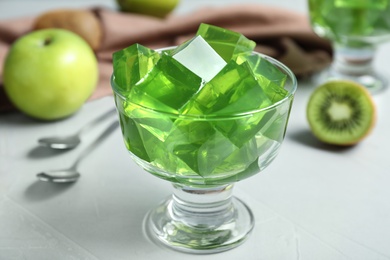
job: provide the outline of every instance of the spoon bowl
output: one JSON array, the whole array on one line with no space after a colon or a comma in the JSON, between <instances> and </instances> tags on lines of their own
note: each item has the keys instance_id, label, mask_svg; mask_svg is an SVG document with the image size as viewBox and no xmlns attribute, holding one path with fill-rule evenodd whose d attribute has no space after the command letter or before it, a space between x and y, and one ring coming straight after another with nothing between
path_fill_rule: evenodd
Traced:
<instances>
[{"instance_id":1,"label":"spoon bowl","mask_svg":"<svg viewBox=\"0 0 390 260\"><path fill-rule=\"evenodd\" d=\"M89 129L91 129L97 124L101 122L105 119L115 114L116 110L115 108L108 110L107 112L93 120L80 129L77 133L67 136L56 136L40 138L38 141L39 145L53 149L64 150L68 149L72 149L78 146L81 142L80 136Z\"/></svg>"},{"instance_id":2,"label":"spoon bowl","mask_svg":"<svg viewBox=\"0 0 390 260\"><path fill-rule=\"evenodd\" d=\"M53 149L65 150L66 149L72 149L76 147L81 143L81 138L77 135L70 135L72 136L60 137L62 136L57 136L42 138L39 139L38 142L41 146L47 147Z\"/></svg>"},{"instance_id":3,"label":"spoon bowl","mask_svg":"<svg viewBox=\"0 0 390 260\"><path fill-rule=\"evenodd\" d=\"M95 140L86 147L75 161L72 166L67 169L51 170L44 171L37 174L37 178L42 181L58 183L65 183L74 182L78 180L81 175L78 171L77 168L82 159L89 155L94 148L106 138L119 126L119 122L116 120L110 124Z\"/></svg>"},{"instance_id":4,"label":"spoon bowl","mask_svg":"<svg viewBox=\"0 0 390 260\"><path fill-rule=\"evenodd\" d=\"M52 170L39 173L37 176L39 180L44 181L58 183L63 183L74 182L78 180L80 176L79 172L77 170L69 169L66 169L62 170Z\"/></svg>"}]
</instances>

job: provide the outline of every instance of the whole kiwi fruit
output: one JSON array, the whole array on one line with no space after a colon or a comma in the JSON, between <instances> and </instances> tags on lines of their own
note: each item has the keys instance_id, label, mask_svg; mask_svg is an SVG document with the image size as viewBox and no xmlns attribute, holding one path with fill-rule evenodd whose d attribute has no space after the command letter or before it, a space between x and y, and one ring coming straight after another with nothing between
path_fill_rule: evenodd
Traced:
<instances>
[{"instance_id":1,"label":"whole kiwi fruit","mask_svg":"<svg viewBox=\"0 0 390 260\"><path fill-rule=\"evenodd\" d=\"M346 146L353 145L357 143L367 136L371 132L376 121L376 107L371 95L365 87L357 83L346 80L333 80L324 83L314 90L309 99L306 112L308 121L313 134L320 140L328 144Z\"/></svg>"},{"instance_id":2,"label":"whole kiwi fruit","mask_svg":"<svg viewBox=\"0 0 390 260\"><path fill-rule=\"evenodd\" d=\"M96 15L92 11L88 10L64 9L59 9L46 12L36 18L34 26L35 30L50 28L60 28L68 30L74 32L80 36L90 45L92 49L96 51L100 46L102 39L102 34L103 34L100 22Z\"/></svg>"}]
</instances>

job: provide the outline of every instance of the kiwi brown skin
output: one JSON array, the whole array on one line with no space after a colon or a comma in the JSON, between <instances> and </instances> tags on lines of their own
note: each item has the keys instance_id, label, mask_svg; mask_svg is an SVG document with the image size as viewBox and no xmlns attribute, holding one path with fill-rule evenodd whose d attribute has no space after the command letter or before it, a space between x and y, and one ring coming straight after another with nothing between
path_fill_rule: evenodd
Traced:
<instances>
[{"instance_id":1,"label":"kiwi brown skin","mask_svg":"<svg viewBox=\"0 0 390 260\"><path fill-rule=\"evenodd\" d=\"M103 35L103 30L100 21L93 11L89 10L67 9L58 9L46 12L42 14L35 19L34 30L46 29L49 28L59 28L68 30L73 32L77 34L83 38L90 46L94 51L98 50L101 44Z\"/></svg>"},{"instance_id":2,"label":"kiwi brown skin","mask_svg":"<svg viewBox=\"0 0 390 260\"><path fill-rule=\"evenodd\" d=\"M371 95L365 87L357 83L346 80L333 80L325 83L318 87L311 95L307 107L306 116L313 134L321 141L328 144L342 146L351 146L358 143L370 134L376 122L376 107ZM343 120L335 117L341 117L334 112L336 111L331 111L330 107L333 105L339 106L344 106L348 107L350 113L348 119Z\"/></svg>"}]
</instances>

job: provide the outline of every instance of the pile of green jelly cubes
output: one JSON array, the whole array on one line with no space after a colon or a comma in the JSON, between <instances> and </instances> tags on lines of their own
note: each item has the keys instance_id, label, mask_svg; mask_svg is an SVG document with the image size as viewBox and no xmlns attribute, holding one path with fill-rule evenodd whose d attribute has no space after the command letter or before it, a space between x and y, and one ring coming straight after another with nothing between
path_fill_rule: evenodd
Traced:
<instances>
[{"instance_id":1,"label":"pile of green jelly cubes","mask_svg":"<svg viewBox=\"0 0 390 260\"><path fill-rule=\"evenodd\" d=\"M201 24L196 35L191 39L179 46L156 51L139 44L132 45L113 54L113 64L114 68L112 84L120 117L122 131L127 149L134 155L148 165L146 169L162 178L187 184L194 183L214 184L243 179L259 170L258 159L267 149L276 143L280 143L283 137L289 112L282 113L276 109L261 110L287 97L289 92L284 89L287 76L265 58L253 53L255 43L239 33L207 24Z\"/></svg>"}]
</instances>

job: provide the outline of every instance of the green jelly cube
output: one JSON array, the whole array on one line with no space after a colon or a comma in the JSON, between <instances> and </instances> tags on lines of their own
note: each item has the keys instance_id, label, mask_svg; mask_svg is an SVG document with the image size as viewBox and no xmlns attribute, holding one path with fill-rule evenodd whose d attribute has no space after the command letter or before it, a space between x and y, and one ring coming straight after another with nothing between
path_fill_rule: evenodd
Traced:
<instances>
[{"instance_id":1,"label":"green jelly cube","mask_svg":"<svg viewBox=\"0 0 390 260\"><path fill-rule=\"evenodd\" d=\"M243 116L237 119L231 120L225 120L220 122L216 122L214 126L219 131L227 137L238 147L242 147L247 142L260 132L268 129L269 124L272 124L275 114L275 110L264 110L256 113L250 114L247 116Z\"/></svg>"},{"instance_id":2,"label":"green jelly cube","mask_svg":"<svg viewBox=\"0 0 390 260\"><path fill-rule=\"evenodd\" d=\"M221 179L220 182L221 183L231 183L240 181L256 174L260 172L260 168L259 166L258 159L254 160L249 166L236 174L231 175L226 178ZM213 181L213 185L217 183Z\"/></svg>"},{"instance_id":3,"label":"green jelly cube","mask_svg":"<svg viewBox=\"0 0 390 260\"><path fill-rule=\"evenodd\" d=\"M177 109L183 106L198 90L201 86L202 82L201 78L193 73L172 57L166 53L163 53L157 63L144 79L145 80L139 82L136 86L132 88L129 97L131 101L149 108L172 113L177 113Z\"/></svg>"},{"instance_id":4,"label":"green jelly cube","mask_svg":"<svg viewBox=\"0 0 390 260\"><path fill-rule=\"evenodd\" d=\"M198 145L190 143L181 143L183 144L178 144L173 146L172 154L176 157L177 157L178 161L180 160L188 167L189 171L193 173L197 173L199 172L197 160L199 147Z\"/></svg>"},{"instance_id":5,"label":"green jelly cube","mask_svg":"<svg viewBox=\"0 0 390 260\"><path fill-rule=\"evenodd\" d=\"M129 151L139 158L148 162L150 162L150 159L148 155L144 146L143 140L141 138L137 125L135 121L124 114L120 112L119 114L120 124L124 141L127 149Z\"/></svg>"},{"instance_id":6,"label":"green jelly cube","mask_svg":"<svg viewBox=\"0 0 390 260\"><path fill-rule=\"evenodd\" d=\"M200 36L196 36L190 40L175 49L172 54L173 58L177 60L187 68L203 79L207 82L211 80L215 75L217 75L226 64L226 63L204 39Z\"/></svg>"},{"instance_id":7,"label":"green jelly cube","mask_svg":"<svg viewBox=\"0 0 390 260\"><path fill-rule=\"evenodd\" d=\"M174 126L166 139L165 144L169 148L169 152L174 154L176 156L190 168L192 172L199 173L198 160L200 147L211 138L215 134L215 130L211 124L206 121L202 121L187 119L177 119L174 124Z\"/></svg>"},{"instance_id":8,"label":"green jelly cube","mask_svg":"<svg viewBox=\"0 0 390 260\"><path fill-rule=\"evenodd\" d=\"M132 87L134 87L139 81L145 77L148 73L155 65L161 56L156 52L150 49L139 44L134 44L126 48L116 52L113 55L113 72L115 79L116 86L120 93L128 93Z\"/></svg>"},{"instance_id":9,"label":"green jelly cube","mask_svg":"<svg viewBox=\"0 0 390 260\"><path fill-rule=\"evenodd\" d=\"M269 106L271 102L258 83L256 79L251 72L247 61L239 65L234 61L230 61L210 82L206 83L200 91L190 99L188 103L183 106L179 111L184 114L203 115L226 115L246 112Z\"/></svg>"},{"instance_id":10,"label":"green jelly cube","mask_svg":"<svg viewBox=\"0 0 390 260\"><path fill-rule=\"evenodd\" d=\"M145 128L141 128L140 131L144 145L146 151L149 158L149 162L157 168L162 169L166 172L174 173L178 175L194 175L194 170L188 165L191 165L191 159L190 161L191 154L197 152L191 146L185 150L183 150L183 154L178 155L173 147L167 142L163 141L151 132ZM181 157L188 160L183 161Z\"/></svg>"},{"instance_id":11,"label":"green jelly cube","mask_svg":"<svg viewBox=\"0 0 390 260\"><path fill-rule=\"evenodd\" d=\"M205 177L211 176L217 174L217 173L224 174L228 173L231 169L226 169L226 172L215 172L216 168L221 166L225 159L228 157L238 149L229 139L219 132L215 132L215 134L208 140L202 144L198 151L198 157L197 159L199 171L199 175Z\"/></svg>"},{"instance_id":12,"label":"green jelly cube","mask_svg":"<svg viewBox=\"0 0 390 260\"><path fill-rule=\"evenodd\" d=\"M162 142L164 142L168 136L173 126L173 120L168 116L151 110L147 110L142 108L137 107L137 106L132 104L125 109L125 113L135 121L140 132L142 131L144 132L146 131L156 138ZM153 144L151 147L153 148ZM145 143L145 139L144 140Z\"/></svg>"},{"instance_id":13,"label":"green jelly cube","mask_svg":"<svg viewBox=\"0 0 390 260\"><path fill-rule=\"evenodd\" d=\"M174 126L168 136L172 139L172 144L176 144L181 142L193 144L197 145L201 145L214 135L215 131L211 122L206 121L202 120L190 119L178 119L174 122Z\"/></svg>"},{"instance_id":14,"label":"green jelly cube","mask_svg":"<svg viewBox=\"0 0 390 260\"><path fill-rule=\"evenodd\" d=\"M237 148L216 167L213 172L215 174L219 174L223 173L234 176L248 168L254 161L257 161L258 155L257 145L255 137L247 141L241 148Z\"/></svg>"},{"instance_id":15,"label":"green jelly cube","mask_svg":"<svg viewBox=\"0 0 390 260\"><path fill-rule=\"evenodd\" d=\"M195 173L202 177L208 177L213 176L217 178L220 175L234 174L242 171L252 163L257 157L256 143L252 142L247 142L243 147L239 148L227 137L214 129L211 123L200 121L196 122L180 122L177 127L165 141L166 153L170 155L163 154L164 158L171 156L172 154L178 158L175 163L181 162L188 167L186 170L191 169L191 172ZM183 170L176 166L176 169Z\"/></svg>"},{"instance_id":16,"label":"green jelly cube","mask_svg":"<svg viewBox=\"0 0 390 260\"><path fill-rule=\"evenodd\" d=\"M252 70L260 85L267 95L270 100L274 103L280 101L288 95L288 91L285 90L284 87L287 77L287 75L282 72L274 65L270 62L264 58L257 55L251 55L245 58L248 62Z\"/></svg>"},{"instance_id":17,"label":"green jelly cube","mask_svg":"<svg viewBox=\"0 0 390 260\"><path fill-rule=\"evenodd\" d=\"M390 3L386 0L370 0L372 1L364 0L335 0L333 4L336 8L340 8L364 9L368 11L369 9L378 10L385 10L389 4Z\"/></svg>"},{"instance_id":18,"label":"green jelly cube","mask_svg":"<svg viewBox=\"0 0 390 260\"><path fill-rule=\"evenodd\" d=\"M236 60L239 55L249 55L254 49L257 44L253 41L248 39L242 34L212 25L202 23L198 29L197 34L203 37L223 59L228 63L231 59Z\"/></svg>"},{"instance_id":19,"label":"green jelly cube","mask_svg":"<svg viewBox=\"0 0 390 260\"><path fill-rule=\"evenodd\" d=\"M267 137L272 140L274 140L280 143L281 143L284 138L286 130L290 107L292 102L284 102L286 103L280 105L279 107L275 108L275 116L270 120L270 124L265 128L261 131L263 135Z\"/></svg>"},{"instance_id":20,"label":"green jelly cube","mask_svg":"<svg viewBox=\"0 0 390 260\"><path fill-rule=\"evenodd\" d=\"M171 154L167 152L167 148L162 141L146 129L141 129L140 133L143 139L145 148L152 164L157 167L163 169L168 172L174 172L176 168L174 161L175 161Z\"/></svg>"},{"instance_id":21,"label":"green jelly cube","mask_svg":"<svg viewBox=\"0 0 390 260\"><path fill-rule=\"evenodd\" d=\"M147 110L132 103L123 110L126 116L130 117L134 123L135 127L138 131L138 136L137 144L141 143L147 157L147 161L156 166L164 169L168 171L176 171L176 166L175 159L168 151L165 142L173 126L173 120L168 116L151 110ZM134 153L133 150L128 149Z\"/></svg>"}]
</instances>

